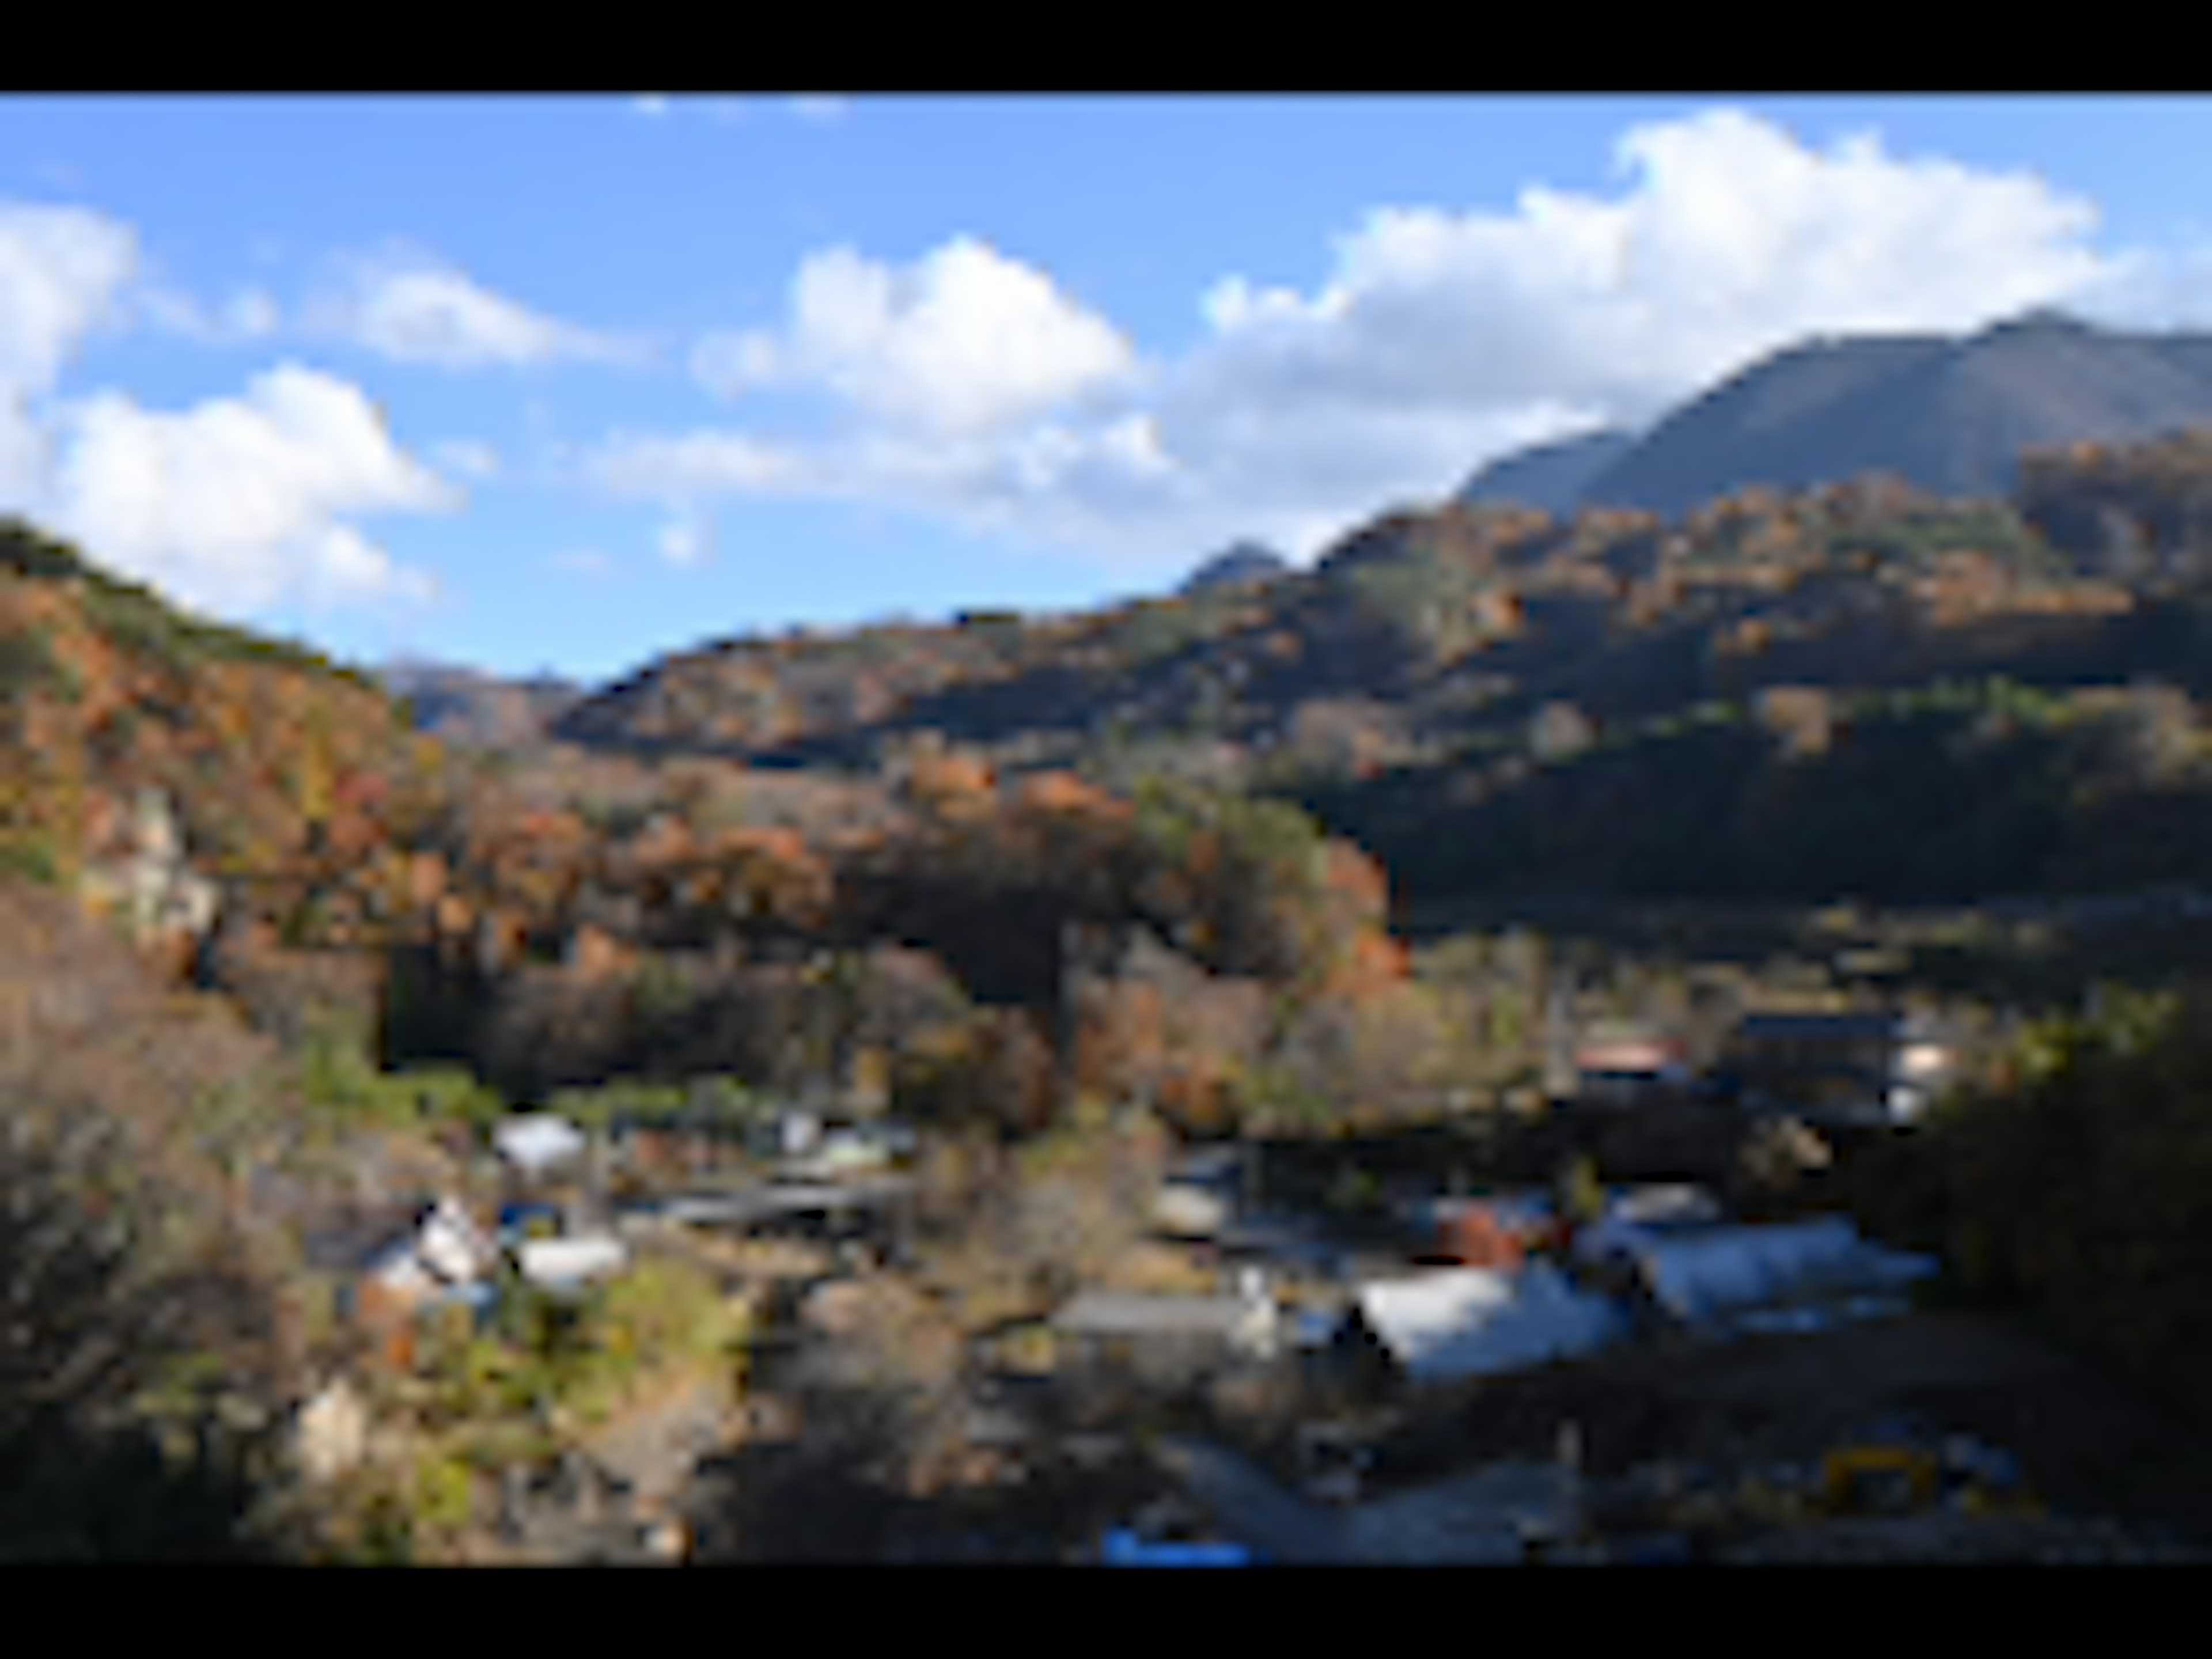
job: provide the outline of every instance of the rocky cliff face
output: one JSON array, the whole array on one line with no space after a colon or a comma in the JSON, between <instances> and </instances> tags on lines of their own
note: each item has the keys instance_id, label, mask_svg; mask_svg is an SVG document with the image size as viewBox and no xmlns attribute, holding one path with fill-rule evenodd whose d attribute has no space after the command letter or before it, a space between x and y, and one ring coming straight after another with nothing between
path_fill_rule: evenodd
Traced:
<instances>
[{"instance_id":1,"label":"rocky cliff face","mask_svg":"<svg viewBox=\"0 0 2212 1659\"><path fill-rule=\"evenodd\" d=\"M89 861L82 878L81 894L88 904L103 912L124 912L134 942L149 949L169 941L196 945L210 934L220 910L220 895L216 884L191 869L169 797L159 787L139 790L133 810L110 856Z\"/></svg>"}]
</instances>

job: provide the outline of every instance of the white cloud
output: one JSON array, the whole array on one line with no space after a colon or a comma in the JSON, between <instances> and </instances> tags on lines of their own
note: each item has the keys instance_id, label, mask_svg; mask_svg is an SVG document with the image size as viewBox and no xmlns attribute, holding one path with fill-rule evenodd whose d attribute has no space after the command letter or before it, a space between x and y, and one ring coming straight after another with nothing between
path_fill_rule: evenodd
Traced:
<instances>
[{"instance_id":1,"label":"white cloud","mask_svg":"<svg viewBox=\"0 0 2212 1659\"><path fill-rule=\"evenodd\" d=\"M744 122L763 101L760 97L734 94L690 95L677 99L664 94L636 94L628 99L633 112L656 121L680 114L728 127ZM844 94L816 93L784 95L780 103L788 115L811 125L826 125L841 119L850 112L851 99Z\"/></svg>"},{"instance_id":2,"label":"white cloud","mask_svg":"<svg viewBox=\"0 0 2212 1659\"><path fill-rule=\"evenodd\" d=\"M224 320L229 331L236 337L260 337L273 332L279 325L279 312L275 303L264 291L246 290L235 295L225 311Z\"/></svg>"},{"instance_id":3,"label":"white cloud","mask_svg":"<svg viewBox=\"0 0 2212 1659\"><path fill-rule=\"evenodd\" d=\"M48 393L73 356L100 325L119 319L123 297L140 264L137 240L128 226L80 209L0 203L0 402L12 402L11 417L19 422L30 419L26 403ZM18 494L33 481L21 473L21 433L6 441L15 469L0 472L0 490Z\"/></svg>"},{"instance_id":4,"label":"white cloud","mask_svg":"<svg viewBox=\"0 0 2212 1659\"><path fill-rule=\"evenodd\" d=\"M660 531L658 541L660 553L668 562L679 568L689 568L702 561L708 551L708 537L702 526L696 521L677 520L665 525Z\"/></svg>"},{"instance_id":5,"label":"white cloud","mask_svg":"<svg viewBox=\"0 0 2212 1659\"><path fill-rule=\"evenodd\" d=\"M477 283L459 270L416 254L391 254L354 260L335 292L325 293L309 309L309 323L319 331L339 335L397 361L458 369L496 366L522 366L560 361L611 362L634 361L641 355L641 346L543 316Z\"/></svg>"},{"instance_id":6,"label":"white cloud","mask_svg":"<svg viewBox=\"0 0 2212 1659\"><path fill-rule=\"evenodd\" d=\"M694 377L727 399L779 386L827 393L845 423L828 438L799 441L733 430L623 438L599 451L594 474L603 486L675 503L730 494L836 496L892 503L1102 558L1174 566L1239 535L1260 535L1301 556L1387 505L1436 498L1495 453L1603 422L1636 423L1769 350L1810 332L1968 330L2039 304L2177 312L2203 288L2171 258L2112 255L2094 245L2095 207L2037 177L1891 153L1870 136L1818 149L1756 117L1718 110L1624 134L1611 187L1588 194L1533 186L1501 209L1381 208L1340 238L1326 276L1309 289L1225 275L1201 300L1208 335L1180 359L1143 362L1119 332L1037 270L964 237L899 269L836 248L803 262L782 326L711 335L692 354Z\"/></svg>"},{"instance_id":7,"label":"white cloud","mask_svg":"<svg viewBox=\"0 0 2212 1659\"><path fill-rule=\"evenodd\" d=\"M792 289L790 320L781 331L709 335L694 352L693 370L709 389L730 397L766 384L791 383L824 391L872 421L942 435L962 435L999 426L1121 380L1135 364L1129 343L1104 319L1061 291L1046 274L964 236L941 246L909 267L895 269L842 247L817 253L804 262Z\"/></svg>"},{"instance_id":8,"label":"white cloud","mask_svg":"<svg viewBox=\"0 0 2212 1659\"><path fill-rule=\"evenodd\" d=\"M167 331L210 344L237 343L267 338L281 326L281 316L276 303L263 289L249 289L236 291L219 313L211 313L186 293L155 283L138 289L135 296L138 312L148 322Z\"/></svg>"},{"instance_id":9,"label":"white cloud","mask_svg":"<svg viewBox=\"0 0 2212 1659\"><path fill-rule=\"evenodd\" d=\"M608 493L674 502L737 492L801 493L815 471L799 452L736 434L703 431L672 437L618 435L595 449L582 463L586 479Z\"/></svg>"},{"instance_id":10,"label":"white cloud","mask_svg":"<svg viewBox=\"0 0 2212 1659\"><path fill-rule=\"evenodd\" d=\"M72 399L54 395L72 356L101 325L134 319L211 338L258 337L276 327L275 307L263 293L244 289L212 316L189 297L146 276L131 228L84 210L0 204L0 502L81 543L100 562L158 585L187 605L237 614L295 595L324 602L428 597L433 586L422 573L400 567L349 521L363 513L453 506L450 489L396 447L378 410L356 386L289 364L257 377L242 397L207 401L178 413L149 410L120 392Z\"/></svg>"},{"instance_id":11,"label":"white cloud","mask_svg":"<svg viewBox=\"0 0 2212 1659\"><path fill-rule=\"evenodd\" d=\"M0 507L19 510L35 505L51 468L51 441L43 425L32 413L26 399L20 392L0 397Z\"/></svg>"},{"instance_id":12,"label":"white cloud","mask_svg":"<svg viewBox=\"0 0 2212 1659\"><path fill-rule=\"evenodd\" d=\"M768 334L757 331L743 333L715 332L702 337L691 352L690 367L694 380L718 395L732 398L750 390L773 386L783 374L777 342Z\"/></svg>"},{"instance_id":13,"label":"white cloud","mask_svg":"<svg viewBox=\"0 0 2212 1659\"><path fill-rule=\"evenodd\" d=\"M1428 208L1380 210L1340 244L1334 276L1311 296L1227 281L1210 297L1215 379L1319 404L1511 405L1545 398L1635 418L1801 333L1960 329L2056 299L2102 276L2108 264L2087 246L2095 211L2031 177L1978 173L1947 161L1891 158L1873 138L1853 139L1820 154L1773 125L1731 110L1634 130L1620 141L1616 160L1629 185L1610 198L1528 189L1510 213L1451 214Z\"/></svg>"},{"instance_id":14,"label":"white cloud","mask_svg":"<svg viewBox=\"0 0 2212 1659\"><path fill-rule=\"evenodd\" d=\"M255 377L241 398L207 400L179 413L152 411L113 392L85 399L64 410L64 452L46 505L56 526L109 562L199 608L231 614L256 611L293 597L319 604L428 599L435 586L424 573L398 565L348 520L368 513L448 508L459 503L453 490L397 447L377 407L354 385L289 363Z\"/></svg>"},{"instance_id":15,"label":"white cloud","mask_svg":"<svg viewBox=\"0 0 2212 1659\"><path fill-rule=\"evenodd\" d=\"M2212 325L2212 246L2195 245L2171 250L2128 250L2114 257L2106 273L2086 285L2069 301L2072 308L2087 318L2121 326L2155 329L2199 329Z\"/></svg>"},{"instance_id":16,"label":"white cloud","mask_svg":"<svg viewBox=\"0 0 2212 1659\"><path fill-rule=\"evenodd\" d=\"M0 509L21 512L34 507L47 476L52 451L43 405L69 363L99 329L123 319L125 297L141 264L137 238L127 226L93 212L74 208L0 203Z\"/></svg>"},{"instance_id":17,"label":"white cloud","mask_svg":"<svg viewBox=\"0 0 2212 1659\"><path fill-rule=\"evenodd\" d=\"M477 440L447 440L434 447L432 453L435 459L449 471L477 478L490 478L500 471L500 458L494 447Z\"/></svg>"}]
</instances>

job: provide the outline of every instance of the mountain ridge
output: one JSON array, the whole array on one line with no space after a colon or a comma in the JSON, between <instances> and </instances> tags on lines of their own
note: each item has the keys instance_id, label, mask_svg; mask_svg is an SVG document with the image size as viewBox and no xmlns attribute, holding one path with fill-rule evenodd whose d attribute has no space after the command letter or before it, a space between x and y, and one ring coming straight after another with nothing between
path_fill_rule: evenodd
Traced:
<instances>
[{"instance_id":1,"label":"mountain ridge","mask_svg":"<svg viewBox=\"0 0 2212 1659\"><path fill-rule=\"evenodd\" d=\"M2212 334L2126 332L2047 310L2007 320L1968 336L1869 335L1795 343L1753 362L1672 410L1583 487L1576 503L1636 507L1675 516L1749 484L1803 489L1870 472L1891 473L1921 489L1953 495L2007 496L2021 452L2082 441L2135 442L2212 422Z\"/></svg>"}]
</instances>

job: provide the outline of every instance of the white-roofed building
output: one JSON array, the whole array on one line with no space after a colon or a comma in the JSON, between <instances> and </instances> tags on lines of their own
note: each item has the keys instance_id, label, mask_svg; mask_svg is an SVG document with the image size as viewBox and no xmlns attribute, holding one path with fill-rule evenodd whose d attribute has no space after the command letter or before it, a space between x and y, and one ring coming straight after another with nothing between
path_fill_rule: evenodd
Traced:
<instances>
[{"instance_id":1,"label":"white-roofed building","mask_svg":"<svg viewBox=\"0 0 2212 1659\"><path fill-rule=\"evenodd\" d=\"M494 1272L500 1256L496 1245L457 1200L446 1197L420 1211L411 1228L373 1254L366 1266L368 1276L380 1282L387 1291L410 1295L431 1295L475 1283Z\"/></svg>"},{"instance_id":2,"label":"white-roofed building","mask_svg":"<svg viewBox=\"0 0 2212 1659\"><path fill-rule=\"evenodd\" d=\"M1080 1293L1061 1307L1051 1321L1058 1347L1079 1366L1103 1367L1155 1382L1190 1382L1236 1361L1267 1359L1277 1352L1283 1334L1280 1313L1263 1279L1247 1279L1239 1294L1209 1296L1149 1295L1100 1291Z\"/></svg>"},{"instance_id":3,"label":"white-roofed building","mask_svg":"<svg viewBox=\"0 0 2212 1659\"><path fill-rule=\"evenodd\" d=\"M582 1130L568 1120L551 1114L532 1114L510 1117L497 1127L494 1135L495 1146L501 1157L527 1175L541 1176L584 1154L588 1142Z\"/></svg>"},{"instance_id":4,"label":"white-roofed building","mask_svg":"<svg viewBox=\"0 0 2212 1659\"><path fill-rule=\"evenodd\" d=\"M574 1288L622 1273L629 1265L629 1249L623 1241L611 1235L586 1235L556 1238L524 1240L516 1249L520 1273L531 1283L547 1288Z\"/></svg>"},{"instance_id":5,"label":"white-roofed building","mask_svg":"<svg viewBox=\"0 0 2212 1659\"><path fill-rule=\"evenodd\" d=\"M1654 1299L1668 1314L1689 1324L1709 1323L1790 1302L1874 1289L1893 1289L1937 1271L1932 1259L1870 1244L1847 1218L1829 1217L1785 1224L1725 1226L1680 1233L1624 1227L1607 1238L1591 1236L1592 1249L1633 1262Z\"/></svg>"},{"instance_id":6,"label":"white-roofed building","mask_svg":"<svg viewBox=\"0 0 2212 1659\"><path fill-rule=\"evenodd\" d=\"M1595 1351L1625 1334L1626 1319L1608 1299L1581 1291L1551 1263L1539 1262L1515 1273L1477 1268L1449 1269L1363 1285L1355 1297L1353 1319L1408 1381L1419 1383L1511 1372Z\"/></svg>"}]
</instances>

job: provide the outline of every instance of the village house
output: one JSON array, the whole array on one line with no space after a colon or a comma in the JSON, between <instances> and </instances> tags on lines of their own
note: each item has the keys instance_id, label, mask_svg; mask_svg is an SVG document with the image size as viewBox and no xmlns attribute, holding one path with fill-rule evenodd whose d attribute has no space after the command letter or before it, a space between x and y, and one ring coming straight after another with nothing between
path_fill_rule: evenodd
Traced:
<instances>
[{"instance_id":1,"label":"village house","mask_svg":"<svg viewBox=\"0 0 2212 1659\"><path fill-rule=\"evenodd\" d=\"M361 1279L389 1296L411 1302L431 1300L481 1282L495 1273L500 1259L498 1246L456 1199L446 1197L416 1207L406 1223L368 1251L361 1267Z\"/></svg>"},{"instance_id":2,"label":"village house","mask_svg":"<svg viewBox=\"0 0 2212 1659\"><path fill-rule=\"evenodd\" d=\"M741 1190L683 1194L634 1211L619 1224L631 1230L647 1231L664 1226L703 1230L756 1238L780 1238L865 1247L893 1259L904 1259L912 1229L912 1178L884 1174L865 1181L783 1181L756 1183Z\"/></svg>"},{"instance_id":3,"label":"village house","mask_svg":"<svg viewBox=\"0 0 2212 1659\"><path fill-rule=\"evenodd\" d=\"M1615 1216L1577 1238L1577 1256L1594 1266L1614 1262L1630 1267L1653 1304L1678 1325L1692 1328L1795 1328L1887 1310L1908 1285L1937 1271L1933 1259L1874 1244L1863 1238L1847 1217L1828 1216L1787 1224L1681 1225Z\"/></svg>"},{"instance_id":4,"label":"village house","mask_svg":"<svg viewBox=\"0 0 2212 1659\"><path fill-rule=\"evenodd\" d=\"M1513 1272L1474 1267L1443 1269L1360 1285L1340 1334L1339 1358L1366 1358L1375 1380L1425 1385L1515 1371L1595 1352L1626 1334L1626 1317L1609 1298L1583 1291L1554 1263L1539 1261Z\"/></svg>"},{"instance_id":5,"label":"village house","mask_svg":"<svg viewBox=\"0 0 2212 1659\"><path fill-rule=\"evenodd\" d=\"M1528 1193L1425 1200L1408 1206L1415 1259L1427 1264L1484 1267L1508 1271L1519 1267L1531 1253L1545 1247L1558 1231L1553 1204L1546 1194Z\"/></svg>"},{"instance_id":6,"label":"village house","mask_svg":"<svg viewBox=\"0 0 2212 1659\"><path fill-rule=\"evenodd\" d=\"M826 1180L885 1170L914 1153L917 1142L912 1129L904 1124L881 1119L856 1120L800 1109L787 1110L756 1138L757 1150L780 1160L780 1167L787 1176L808 1180Z\"/></svg>"},{"instance_id":7,"label":"village house","mask_svg":"<svg viewBox=\"0 0 2212 1659\"><path fill-rule=\"evenodd\" d=\"M1955 1050L1932 1023L1886 1011L1762 1012L1746 1015L1724 1048L1722 1064L1746 1106L1753 1110L1784 1110L1812 1122L1875 1125L1908 1122L1919 1115L1955 1068Z\"/></svg>"},{"instance_id":8,"label":"village house","mask_svg":"<svg viewBox=\"0 0 2212 1659\"><path fill-rule=\"evenodd\" d=\"M583 1131L568 1120L550 1114L525 1114L508 1118L494 1130L494 1144L502 1160L527 1179L538 1180L577 1165L585 1155L589 1143Z\"/></svg>"},{"instance_id":9,"label":"village house","mask_svg":"<svg viewBox=\"0 0 2212 1659\"><path fill-rule=\"evenodd\" d=\"M504 1194L510 1204L559 1200L563 1231L580 1231L601 1222L605 1199L605 1161L592 1136L568 1119L548 1112L512 1115L494 1128L492 1139L502 1173Z\"/></svg>"},{"instance_id":10,"label":"village house","mask_svg":"<svg viewBox=\"0 0 2212 1659\"><path fill-rule=\"evenodd\" d=\"M1255 1270L1246 1273L1238 1294L1214 1296L1145 1295L1099 1291L1080 1293L1063 1306L1051 1319L1058 1370L1066 1375L1123 1380L1170 1389L1202 1382L1239 1361L1266 1360L1275 1356L1282 1335L1279 1313L1263 1275Z\"/></svg>"},{"instance_id":11,"label":"village house","mask_svg":"<svg viewBox=\"0 0 2212 1659\"><path fill-rule=\"evenodd\" d=\"M404 1367L413 1358L415 1327L422 1316L446 1306L462 1305L485 1317L495 1305L496 1276L503 1257L499 1246L458 1200L448 1196L398 1212L311 1231L304 1240L308 1264L313 1269L337 1276L339 1313L379 1340L385 1363Z\"/></svg>"},{"instance_id":12,"label":"village house","mask_svg":"<svg viewBox=\"0 0 2212 1659\"><path fill-rule=\"evenodd\" d=\"M1641 1022L1610 1021L1595 1024L1583 1036L1574 1054L1574 1098L1577 1104L1602 1108L1628 1107L1667 1098L1680 1091L1691 1081L1685 1044L1678 1036L1661 1027Z\"/></svg>"}]
</instances>

